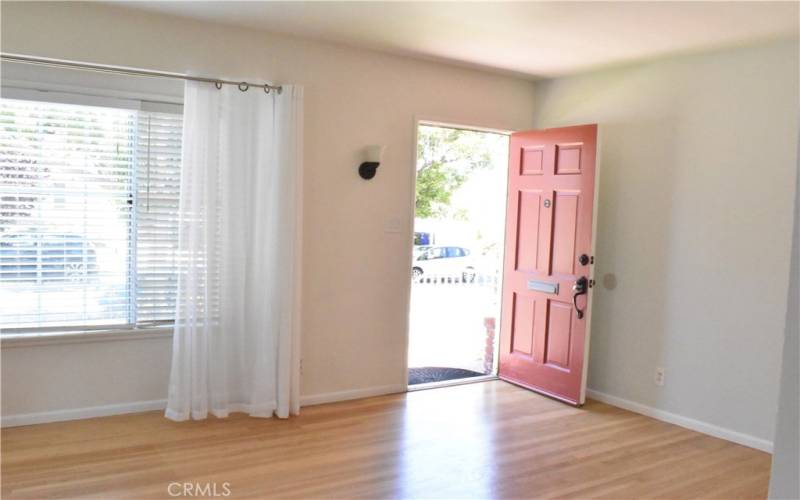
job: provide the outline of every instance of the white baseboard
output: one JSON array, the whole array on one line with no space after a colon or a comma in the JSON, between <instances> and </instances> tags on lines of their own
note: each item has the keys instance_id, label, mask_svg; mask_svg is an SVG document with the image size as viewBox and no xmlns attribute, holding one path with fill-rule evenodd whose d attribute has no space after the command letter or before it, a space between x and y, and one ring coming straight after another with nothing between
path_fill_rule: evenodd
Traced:
<instances>
[{"instance_id":1,"label":"white baseboard","mask_svg":"<svg viewBox=\"0 0 800 500\"><path fill-rule=\"evenodd\" d=\"M64 421L90 418L165 409L167 400L153 400L101 406L33 413L3 416L0 420L1 427L11 427Z\"/></svg>"},{"instance_id":2,"label":"white baseboard","mask_svg":"<svg viewBox=\"0 0 800 500\"><path fill-rule=\"evenodd\" d=\"M3 416L0 420L0 427L12 427L100 417L123 414L159 410L164 410L166 406L166 400L153 400L82 408ZM304 396L301 396L301 406L310 406L320 404L364 398L389 394L406 392L406 385L389 385Z\"/></svg>"},{"instance_id":3,"label":"white baseboard","mask_svg":"<svg viewBox=\"0 0 800 500\"><path fill-rule=\"evenodd\" d=\"M388 385L384 386L377 386L360 389L342 391L301 396L300 401L301 406L310 406L320 404L351 400L398 393L403 393L407 391L407 385Z\"/></svg>"},{"instance_id":4,"label":"white baseboard","mask_svg":"<svg viewBox=\"0 0 800 500\"><path fill-rule=\"evenodd\" d=\"M591 389L587 389L587 396L595 400L653 418L662 421L680 426L698 432L770 453L773 449L773 443L767 440L721 427L705 422L655 408L639 403Z\"/></svg>"}]
</instances>

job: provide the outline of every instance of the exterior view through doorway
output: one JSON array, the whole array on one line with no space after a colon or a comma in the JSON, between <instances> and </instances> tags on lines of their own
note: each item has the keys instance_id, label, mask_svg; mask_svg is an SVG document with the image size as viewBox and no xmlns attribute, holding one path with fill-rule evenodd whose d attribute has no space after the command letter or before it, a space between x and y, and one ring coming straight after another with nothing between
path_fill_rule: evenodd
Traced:
<instances>
[{"instance_id":1,"label":"exterior view through doorway","mask_svg":"<svg viewBox=\"0 0 800 500\"><path fill-rule=\"evenodd\" d=\"M429 123L419 123L417 130L417 154L414 235L411 271L411 292L409 326L408 379L410 389L494 377L497 372L497 350L500 325L508 166L509 134Z\"/></svg>"}]
</instances>

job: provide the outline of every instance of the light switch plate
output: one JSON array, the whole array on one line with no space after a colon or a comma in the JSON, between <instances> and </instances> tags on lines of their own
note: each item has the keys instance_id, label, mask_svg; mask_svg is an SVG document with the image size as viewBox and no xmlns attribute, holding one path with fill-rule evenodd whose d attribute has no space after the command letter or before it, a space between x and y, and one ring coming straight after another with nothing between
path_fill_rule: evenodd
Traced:
<instances>
[{"instance_id":1,"label":"light switch plate","mask_svg":"<svg viewBox=\"0 0 800 500\"><path fill-rule=\"evenodd\" d=\"M384 232L394 234L401 233L403 228L402 220L400 217L392 216L386 219L384 223Z\"/></svg>"}]
</instances>

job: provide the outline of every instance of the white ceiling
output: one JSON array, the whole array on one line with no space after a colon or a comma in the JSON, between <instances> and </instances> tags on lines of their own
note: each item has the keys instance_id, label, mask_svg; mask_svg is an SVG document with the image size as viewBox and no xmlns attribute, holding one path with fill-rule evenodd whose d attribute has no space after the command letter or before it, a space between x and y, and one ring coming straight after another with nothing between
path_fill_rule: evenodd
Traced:
<instances>
[{"instance_id":1,"label":"white ceiling","mask_svg":"<svg viewBox=\"0 0 800 500\"><path fill-rule=\"evenodd\" d=\"M795 2L360 2L122 2L126 7L313 38L320 40L535 77L552 77L603 66L673 54L742 44L780 37L797 36L800 12Z\"/></svg>"}]
</instances>

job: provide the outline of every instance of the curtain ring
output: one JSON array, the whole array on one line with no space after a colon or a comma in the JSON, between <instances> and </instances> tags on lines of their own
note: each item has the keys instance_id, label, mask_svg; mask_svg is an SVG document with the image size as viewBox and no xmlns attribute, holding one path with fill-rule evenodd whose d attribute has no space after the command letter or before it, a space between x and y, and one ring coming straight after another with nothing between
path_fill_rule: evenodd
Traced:
<instances>
[{"instance_id":1,"label":"curtain ring","mask_svg":"<svg viewBox=\"0 0 800 500\"><path fill-rule=\"evenodd\" d=\"M243 83L239 83L238 86L239 90L243 92L247 91L249 88L249 84L245 83L247 82L241 82Z\"/></svg>"},{"instance_id":2,"label":"curtain ring","mask_svg":"<svg viewBox=\"0 0 800 500\"><path fill-rule=\"evenodd\" d=\"M269 94L271 90L271 88L267 85L266 84L263 88L264 92L267 94Z\"/></svg>"},{"instance_id":3,"label":"curtain ring","mask_svg":"<svg viewBox=\"0 0 800 500\"><path fill-rule=\"evenodd\" d=\"M218 81L214 83L215 86L219 91L222 87L223 83Z\"/></svg>"}]
</instances>

